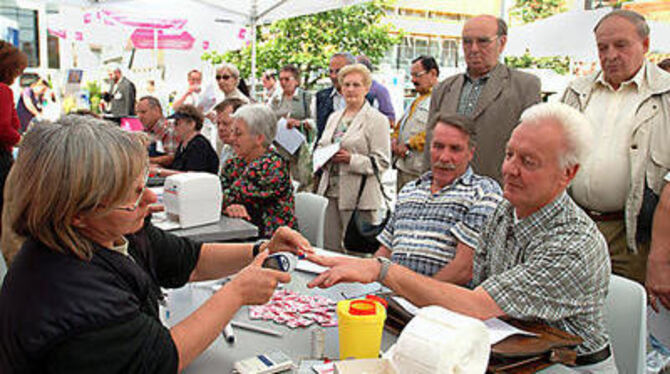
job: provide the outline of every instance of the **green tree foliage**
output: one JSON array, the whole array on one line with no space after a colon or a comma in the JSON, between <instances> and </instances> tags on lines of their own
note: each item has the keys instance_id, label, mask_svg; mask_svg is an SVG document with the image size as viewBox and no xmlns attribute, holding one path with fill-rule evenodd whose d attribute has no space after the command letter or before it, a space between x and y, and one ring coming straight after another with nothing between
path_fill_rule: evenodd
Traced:
<instances>
[{"instance_id":1,"label":"green tree foliage","mask_svg":"<svg viewBox=\"0 0 670 374\"><path fill-rule=\"evenodd\" d=\"M521 56L505 56L505 65L516 68L530 68L551 69L555 71L559 74L564 75L569 73L569 63L570 65L569 57L565 56L543 57L533 57L527 52Z\"/></svg>"},{"instance_id":2,"label":"green tree foliage","mask_svg":"<svg viewBox=\"0 0 670 374\"><path fill-rule=\"evenodd\" d=\"M565 5L565 0L517 0L511 11L511 15L520 17L523 23L528 23L551 16L555 14L560 13L566 10Z\"/></svg>"},{"instance_id":3,"label":"green tree foliage","mask_svg":"<svg viewBox=\"0 0 670 374\"><path fill-rule=\"evenodd\" d=\"M326 75L330 56L336 52L347 51L356 54L366 54L374 64L380 61L388 49L399 42L400 36L392 34L392 25L380 23L385 12L387 0L377 0L367 3L321 13L277 21L267 26L258 28L257 61L257 79L265 69L279 69L286 64L291 63L297 65L303 73L303 83L310 88L317 80ZM251 72L251 45L239 50L221 54L214 51L203 54L202 59L215 65L225 61L235 64L240 69L242 76L249 76Z\"/></svg>"}]
</instances>

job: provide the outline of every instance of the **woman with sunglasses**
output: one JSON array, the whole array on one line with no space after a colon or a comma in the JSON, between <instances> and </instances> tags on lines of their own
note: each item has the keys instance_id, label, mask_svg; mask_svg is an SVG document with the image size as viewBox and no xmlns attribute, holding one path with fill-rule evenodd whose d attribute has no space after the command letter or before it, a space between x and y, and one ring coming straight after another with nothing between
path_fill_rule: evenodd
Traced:
<instances>
[{"instance_id":1,"label":"woman with sunglasses","mask_svg":"<svg viewBox=\"0 0 670 374\"><path fill-rule=\"evenodd\" d=\"M151 167L151 173L156 176L165 177L175 174L188 171L202 171L217 174L219 167L219 161L218 156L210 143L200 132L203 126L204 117L198 109L191 105L181 105L169 119L174 119L174 132L176 137L180 142L177 149L173 161L166 170L156 165Z\"/></svg>"},{"instance_id":2,"label":"woman with sunglasses","mask_svg":"<svg viewBox=\"0 0 670 374\"><path fill-rule=\"evenodd\" d=\"M261 264L268 254L278 251L311 251L309 244L299 233L287 228L279 229L269 242L222 244L201 243L167 233L155 227L145 219L157 197L146 185L148 161L146 151L135 135L103 121L84 116L72 116L56 123L36 126L24 138L23 145L28 151L19 155L12 176L17 188L10 189L14 208L9 221L15 231L26 240L5 277L0 294L0 365L2 373L64 373L87 372L122 373L174 373L183 369L212 343L241 306L266 303L278 283L290 281L290 274L262 268ZM161 288L178 288L187 282L221 278L235 272L239 272L197 310L169 329L160 323L157 303L163 298Z\"/></svg>"},{"instance_id":3,"label":"woman with sunglasses","mask_svg":"<svg viewBox=\"0 0 670 374\"><path fill-rule=\"evenodd\" d=\"M224 63L217 68L215 76L220 92L217 98L217 103L229 98L237 98L243 100L246 105L251 101L248 96L240 90L238 86L241 82L240 77L240 73L235 65L228 63Z\"/></svg>"}]
</instances>

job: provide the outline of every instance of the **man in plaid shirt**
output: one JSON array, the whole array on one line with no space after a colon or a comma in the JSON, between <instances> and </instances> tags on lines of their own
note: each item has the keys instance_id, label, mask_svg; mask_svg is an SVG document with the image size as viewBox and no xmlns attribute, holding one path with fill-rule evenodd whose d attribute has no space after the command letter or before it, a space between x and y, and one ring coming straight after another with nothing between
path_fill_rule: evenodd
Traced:
<instances>
[{"instance_id":1,"label":"man in plaid shirt","mask_svg":"<svg viewBox=\"0 0 670 374\"><path fill-rule=\"evenodd\" d=\"M149 151L150 161L165 167L171 165L179 143L175 135L173 125L171 125L163 115L161 106L159 100L152 96L143 96L138 102L136 106L136 111L138 118L151 138L151 143L149 146Z\"/></svg>"},{"instance_id":2,"label":"man in plaid shirt","mask_svg":"<svg viewBox=\"0 0 670 374\"><path fill-rule=\"evenodd\" d=\"M482 228L502 198L502 192L497 182L491 178L474 174L470 165L475 149L473 142L475 127L472 119L459 115L441 115L436 119L431 146L431 170L403 187L399 194L394 214L378 238L381 244L375 255L388 257L395 263L405 266L414 271L447 282L465 285L472 279L473 248L477 245Z\"/></svg>"},{"instance_id":3,"label":"man in plaid shirt","mask_svg":"<svg viewBox=\"0 0 670 374\"><path fill-rule=\"evenodd\" d=\"M610 274L608 250L604 239L593 222L568 196L565 190L578 171L590 142L587 119L576 110L560 103L545 103L530 107L521 115L521 124L514 130L506 148L503 164L503 202L498 206L482 232L475 253L473 280L476 288L472 290L426 277L394 264L385 258L367 259L309 256L314 262L331 267L310 282L309 287L328 287L341 282L380 282L419 306L436 305L483 320L495 317L508 316L519 319L538 320L581 337L585 340L577 349L577 371L584 373L617 373L605 324L604 309Z\"/></svg>"}]
</instances>

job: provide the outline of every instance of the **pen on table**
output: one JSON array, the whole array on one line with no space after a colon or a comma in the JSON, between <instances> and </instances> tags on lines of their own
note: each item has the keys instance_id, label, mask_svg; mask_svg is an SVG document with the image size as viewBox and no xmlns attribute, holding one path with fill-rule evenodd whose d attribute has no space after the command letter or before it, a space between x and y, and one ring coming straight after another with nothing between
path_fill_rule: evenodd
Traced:
<instances>
[{"instance_id":1,"label":"pen on table","mask_svg":"<svg viewBox=\"0 0 670 374\"><path fill-rule=\"evenodd\" d=\"M232 326L233 325L229 322L224 328L222 332L225 339L228 343L233 343L235 340L234 332Z\"/></svg>"},{"instance_id":2,"label":"pen on table","mask_svg":"<svg viewBox=\"0 0 670 374\"><path fill-rule=\"evenodd\" d=\"M232 326L247 330L275 336L283 336L283 333L278 331L261 327L251 324L235 321L231 321L230 323Z\"/></svg>"}]
</instances>

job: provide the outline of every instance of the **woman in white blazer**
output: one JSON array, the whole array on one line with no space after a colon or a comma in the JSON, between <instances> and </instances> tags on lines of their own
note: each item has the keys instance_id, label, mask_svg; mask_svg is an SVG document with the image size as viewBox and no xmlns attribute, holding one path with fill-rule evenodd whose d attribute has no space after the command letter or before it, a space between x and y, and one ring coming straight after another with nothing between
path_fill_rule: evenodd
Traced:
<instances>
[{"instance_id":1,"label":"woman in white blazer","mask_svg":"<svg viewBox=\"0 0 670 374\"><path fill-rule=\"evenodd\" d=\"M342 242L345 230L356 206L356 202L361 182L367 177L366 184L358 206L359 212L372 222L377 222L377 210L383 206L383 199L378 181L374 176L371 157L375 160L380 176L390 165L390 131L387 118L368 103L365 98L372 81L369 70L361 64L354 64L343 67L337 75L346 104L345 108L331 114L316 149L340 142L340 149L322 168L323 172L316 191L329 199L326 216L326 228L324 238L324 245L327 249L342 251Z\"/></svg>"}]
</instances>

